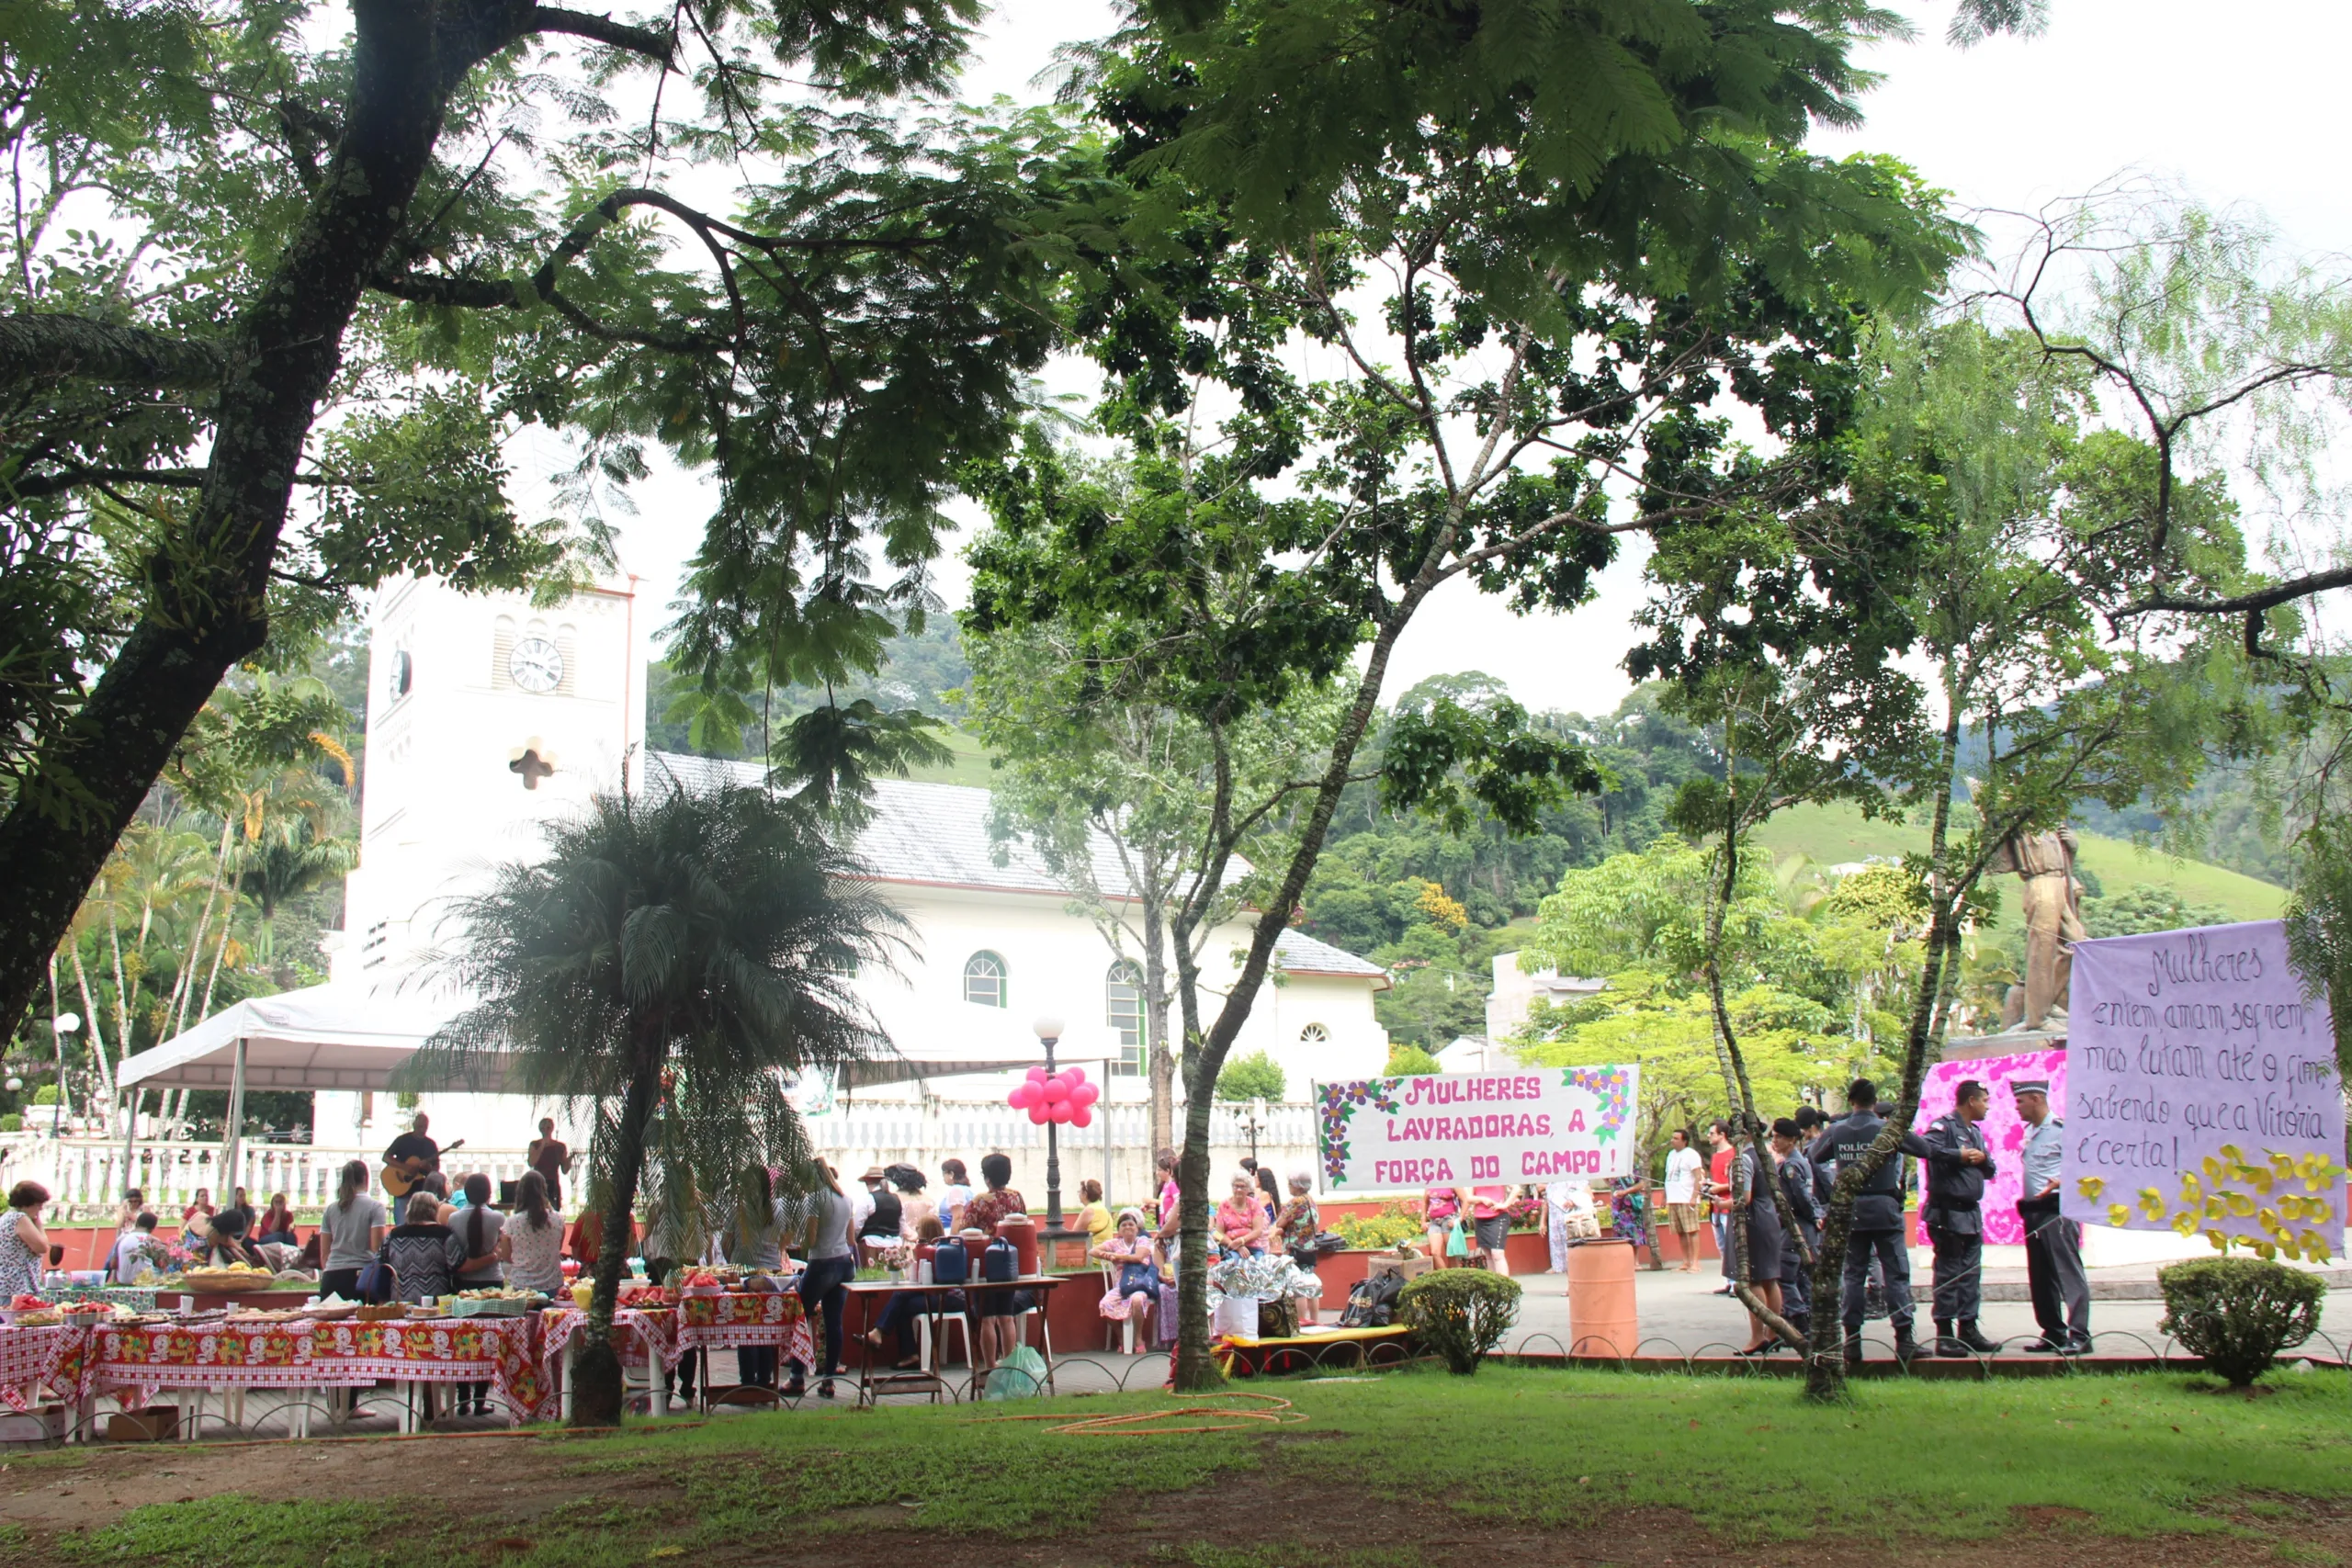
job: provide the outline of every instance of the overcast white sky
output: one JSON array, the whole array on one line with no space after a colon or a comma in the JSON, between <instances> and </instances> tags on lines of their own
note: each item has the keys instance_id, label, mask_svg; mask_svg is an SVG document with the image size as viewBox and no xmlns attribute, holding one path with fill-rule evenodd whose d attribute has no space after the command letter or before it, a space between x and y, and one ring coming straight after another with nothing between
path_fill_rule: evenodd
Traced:
<instances>
[{"instance_id":1,"label":"overcast white sky","mask_svg":"<svg viewBox=\"0 0 2352 1568\"><path fill-rule=\"evenodd\" d=\"M2343 170L2343 62L2352 56L2352 6L2342 0L2264 0L2238 6L2200 0L2055 0L2046 35L1955 51L1941 41L1950 2L1896 4L1917 27L1916 39L1876 46L1864 58L1885 79L1867 100L1868 123L1821 141L1824 152L1879 151L1904 158L1965 209L2028 209L2085 192L2127 171L2178 183L2204 203L2260 209L2298 252L2352 254L2352 221ZM1572 616L1516 619L1462 583L1431 600L1400 645L1391 673L1391 695L1430 674L1476 669L1502 678L1532 707L1609 711L1630 685L1618 663L1634 639L1626 618L1643 597L1639 561L1631 553L1603 579L1601 598ZM967 84L967 96L1035 96L1029 84L1062 42L1107 32L1112 14L1093 0L1015 0L996 14ZM689 476L669 474L639 493L639 515L623 523L623 557L661 604L667 604L709 508L705 489ZM953 597L961 577L950 564L941 574Z\"/></svg>"}]
</instances>

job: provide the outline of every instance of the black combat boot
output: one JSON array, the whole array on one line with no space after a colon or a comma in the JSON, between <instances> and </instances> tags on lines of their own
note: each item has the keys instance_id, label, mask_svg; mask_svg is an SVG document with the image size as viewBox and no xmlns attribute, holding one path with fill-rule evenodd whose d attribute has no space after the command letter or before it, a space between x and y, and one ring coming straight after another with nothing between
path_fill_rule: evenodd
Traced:
<instances>
[{"instance_id":1,"label":"black combat boot","mask_svg":"<svg viewBox=\"0 0 2352 1568\"><path fill-rule=\"evenodd\" d=\"M1901 1325L1895 1329L1895 1353L1897 1361L1906 1365L1922 1354L1909 1325Z\"/></svg>"},{"instance_id":2,"label":"black combat boot","mask_svg":"<svg viewBox=\"0 0 2352 1568\"><path fill-rule=\"evenodd\" d=\"M1978 1321L1973 1319L1960 1320L1958 1337L1961 1343L1973 1352L1982 1355L1996 1354L2001 1348L2000 1343L1986 1339L1979 1331Z\"/></svg>"},{"instance_id":3,"label":"black combat boot","mask_svg":"<svg viewBox=\"0 0 2352 1568\"><path fill-rule=\"evenodd\" d=\"M1965 1343L1954 1334L1952 1321L1939 1319L1935 1322L1936 1334L1926 1354L1939 1358L1966 1359L1972 1354Z\"/></svg>"}]
</instances>

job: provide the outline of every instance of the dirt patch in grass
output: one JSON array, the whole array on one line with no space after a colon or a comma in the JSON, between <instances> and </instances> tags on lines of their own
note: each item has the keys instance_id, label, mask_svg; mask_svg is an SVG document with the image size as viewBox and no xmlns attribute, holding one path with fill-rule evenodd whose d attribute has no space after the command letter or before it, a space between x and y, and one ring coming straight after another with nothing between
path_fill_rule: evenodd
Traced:
<instances>
[{"instance_id":1,"label":"dirt patch in grass","mask_svg":"<svg viewBox=\"0 0 2352 1568\"><path fill-rule=\"evenodd\" d=\"M642 1450L623 1464L560 1438L536 1435L343 1442L96 1449L72 1461L0 1467L0 1536L10 1568L85 1568L75 1533L143 1505L298 1488L304 1496L391 1506L396 1522L378 1543L405 1561L437 1560L531 1568L548 1562L643 1563L654 1543L691 1535L708 1517L793 1479L751 1456L695 1454L672 1466ZM1455 1506L1444 1494L1371 1495L1288 1470L1282 1454L1308 1434L1248 1438L1263 1463L1225 1473L1205 1486L1111 1505L1093 1526L1063 1534L953 1534L922 1527L917 1510L898 1505L845 1506L786 1527L704 1540L687 1558L698 1568L1538 1568L1610 1564L1629 1568L1705 1568L1759 1558L1670 1507L1611 1508L1605 1484L1577 1488L1575 1476L1529 1475L1524 1483L1589 1495L1590 1520L1543 1528ZM2279 1563L2352 1564L2352 1504L2252 1493L2216 1500L2213 1534L2147 1538L2104 1536L2091 1512L2051 1504L2014 1508L2005 1533L1979 1540L1822 1539L1760 1551L1761 1560L1802 1560L1808 1568L2132 1568L2183 1556L2204 1568L2276 1568ZM407 1509L424 1468L433 1476L429 1508ZM1149 1464L1148 1444L1136 1444L1136 1463ZM462 1540L446 1537L462 1520Z\"/></svg>"},{"instance_id":2,"label":"dirt patch in grass","mask_svg":"<svg viewBox=\"0 0 2352 1568\"><path fill-rule=\"evenodd\" d=\"M412 1495L419 1490L416 1465L431 1453L435 1495L448 1498L450 1509L496 1517L527 1518L584 1493L615 1499L645 1484L639 1475L566 1483L565 1473L578 1466L577 1450L566 1439L540 1435L477 1434L404 1439L387 1438L290 1444L284 1442L95 1446L85 1450L50 1450L30 1467L0 1460L0 1517L41 1530L72 1529L114 1518L136 1506L188 1501L221 1494L276 1491L291 1480L306 1496L372 1501Z\"/></svg>"}]
</instances>

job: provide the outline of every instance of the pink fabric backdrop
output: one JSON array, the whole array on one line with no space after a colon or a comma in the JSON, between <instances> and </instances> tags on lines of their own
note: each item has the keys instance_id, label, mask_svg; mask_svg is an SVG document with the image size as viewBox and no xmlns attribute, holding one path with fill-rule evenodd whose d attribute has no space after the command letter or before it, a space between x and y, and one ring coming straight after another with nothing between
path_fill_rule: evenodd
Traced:
<instances>
[{"instance_id":1,"label":"pink fabric backdrop","mask_svg":"<svg viewBox=\"0 0 2352 1568\"><path fill-rule=\"evenodd\" d=\"M2048 1079L2052 1108L2065 1105L2065 1055L2063 1049L2050 1049L1972 1060L1939 1063L1928 1070L1914 1129L1923 1134L1933 1122L1953 1109L1957 1086L1972 1078L1991 1088L1989 1114L1980 1127L1993 1154L1997 1174L1987 1182L1982 1203L1984 1240L1991 1245L2023 1245L2022 1226L2015 1207L2020 1192L2020 1151L2026 1133L2007 1084L2015 1079Z\"/></svg>"}]
</instances>

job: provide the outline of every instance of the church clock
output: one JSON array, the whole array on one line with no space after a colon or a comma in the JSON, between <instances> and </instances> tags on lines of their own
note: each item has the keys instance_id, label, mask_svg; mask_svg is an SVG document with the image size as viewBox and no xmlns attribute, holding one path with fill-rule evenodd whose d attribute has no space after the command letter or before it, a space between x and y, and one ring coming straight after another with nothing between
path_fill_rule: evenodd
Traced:
<instances>
[{"instance_id":1,"label":"church clock","mask_svg":"<svg viewBox=\"0 0 2352 1568\"><path fill-rule=\"evenodd\" d=\"M526 691L539 694L554 691L562 682L564 668L561 654L554 644L543 637L530 637L514 643L509 658L509 673L515 684Z\"/></svg>"}]
</instances>

